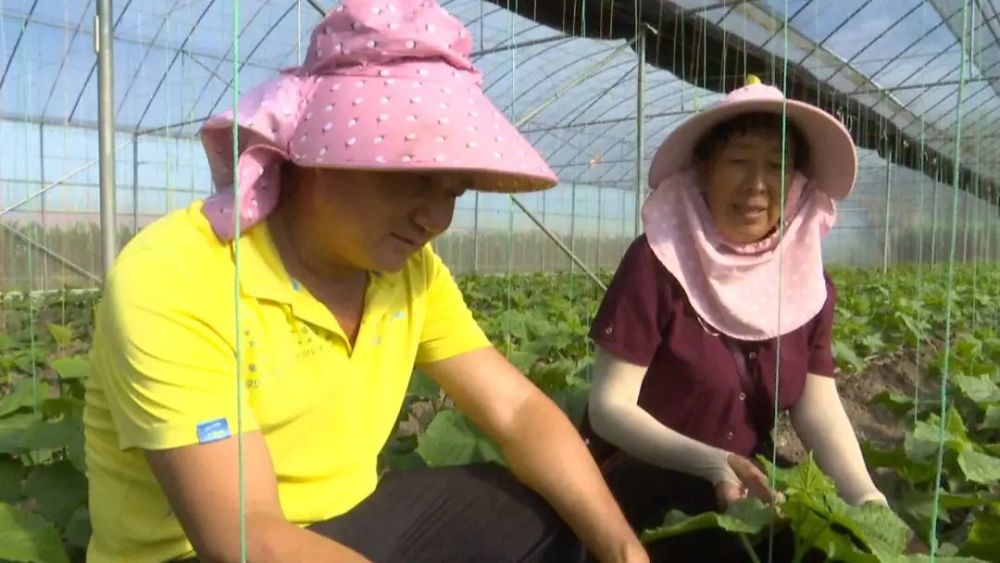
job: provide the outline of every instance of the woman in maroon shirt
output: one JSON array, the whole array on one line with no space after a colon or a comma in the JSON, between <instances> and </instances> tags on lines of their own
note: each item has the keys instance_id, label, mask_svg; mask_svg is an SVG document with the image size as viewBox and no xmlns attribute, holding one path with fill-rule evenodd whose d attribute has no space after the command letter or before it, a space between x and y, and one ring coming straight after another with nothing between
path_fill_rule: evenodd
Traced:
<instances>
[{"instance_id":1,"label":"woman in maroon shirt","mask_svg":"<svg viewBox=\"0 0 1000 563\"><path fill-rule=\"evenodd\" d=\"M855 183L856 155L850 136L839 122L815 106L784 99L779 90L753 81L717 105L686 121L665 140L653 161L649 179L652 192L642 210L644 233L627 249L589 333L598 346L585 432L630 523L637 529L656 527L671 508L691 514L723 509L745 495L772 500L767 478L751 460L758 452L770 456L775 407L789 411L796 432L849 503L887 502L870 479L858 443L835 388L831 338L836 292L822 265L821 240L835 219L834 200L846 198ZM661 541L651 548L654 561L739 561L747 557L738 541L721 531L706 531ZM776 562L790 555L790 537L777 538Z\"/></svg>"}]
</instances>

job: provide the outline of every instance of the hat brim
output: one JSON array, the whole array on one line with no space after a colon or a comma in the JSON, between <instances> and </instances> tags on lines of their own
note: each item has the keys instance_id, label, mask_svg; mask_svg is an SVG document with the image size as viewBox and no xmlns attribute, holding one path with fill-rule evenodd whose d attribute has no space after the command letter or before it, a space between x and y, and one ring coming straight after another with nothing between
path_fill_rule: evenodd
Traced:
<instances>
[{"instance_id":1,"label":"hat brim","mask_svg":"<svg viewBox=\"0 0 1000 563\"><path fill-rule=\"evenodd\" d=\"M857 153L849 132L839 121L826 112L814 106L794 100L747 100L715 106L688 119L668 135L655 154L650 170L649 179L650 189L654 189L665 179L692 166L694 149L698 142L717 125L742 114L764 112L780 115L784 112L788 119L802 134L809 148L809 162L804 172L817 186L834 200L841 200L847 197L853 188L857 173Z\"/></svg>"},{"instance_id":2,"label":"hat brim","mask_svg":"<svg viewBox=\"0 0 1000 563\"><path fill-rule=\"evenodd\" d=\"M425 78L402 77L330 76L320 77L289 145L290 160L301 166L394 172L466 172L473 189L492 192L519 193L548 189L558 184L558 178L536 150L483 94L476 84L450 78L435 80L433 74ZM434 72L452 72L439 66Z\"/></svg>"}]
</instances>

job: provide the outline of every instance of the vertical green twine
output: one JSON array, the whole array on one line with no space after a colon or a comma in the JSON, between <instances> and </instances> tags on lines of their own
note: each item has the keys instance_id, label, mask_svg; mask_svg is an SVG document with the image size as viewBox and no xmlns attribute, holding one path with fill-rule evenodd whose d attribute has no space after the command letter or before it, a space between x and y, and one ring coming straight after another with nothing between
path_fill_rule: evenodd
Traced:
<instances>
[{"instance_id":1,"label":"vertical green twine","mask_svg":"<svg viewBox=\"0 0 1000 563\"><path fill-rule=\"evenodd\" d=\"M784 95L782 100L781 141L781 188L780 193L778 258L779 262L778 278L777 331L775 354L775 367L774 406L773 419L776 426L778 422L780 413L781 351L781 327L782 309L780 296L783 292L784 231L785 223L787 148L787 94L788 86L787 82L788 64L788 30L789 26L788 15L788 0L784 0L783 31L782 83L781 90ZM774 526L772 522L768 539L768 562L772 563L774 554ZM777 441L772 439L771 465L777 467ZM769 485L773 491L776 487L776 474L772 472ZM772 73L775 68L772 64Z\"/></svg>"},{"instance_id":2,"label":"vertical green twine","mask_svg":"<svg viewBox=\"0 0 1000 563\"><path fill-rule=\"evenodd\" d=\"M239 47L240 43L239 33L240 23L240 0L235 0L233 4L232 27L232 100L233 122L231 131L232 141L233 198L232 207L234 233L233 240L234 268L233 291L235 352L236 368L237 436L238 458L239 516L240 561L245 563L248 557L247 548L245 477L244 465L242 348L240 310L240 210L239 144L238 140L239 130L238 120L240 57Z\"/></svg>"},{"instance_id":3,"label":"vertical green twine","mask_svg":"<svg viewBox=\"0 0 1000 563\"><path fill-rule=\"evenodd\" d=\"M518 0L514 0L512 10L510 0L507 1L507 8L510 14L510 43L511 85L509 115L512 122L516 122L515 112L516 108L516 72L517 68L516 51L516 21L518 5ZM513 266L515 245L514 240L514 207L513 198L508 198L508 245L506 271L506 311L510 311L513 290ZM512 353L511 314L505 315L505 354L509 358Z\"/></svg>"},{"instance_id":4,"label":"vertical green twine","mask_svg":"<svg viewBox=\"0 0 1000 563\"><path fill-rule=\"evenodd\" d=\"M918 303L922 303L923 294L924 252L925 198L925 186L921 185L918 191L919 202L918 247L917 286L916 290ZM913 413L914 427L918 421L922 359L922 350L923 338L922 334L916 334L916 367L914 383L913 406ZM920 120L920 139L919 143L920 161L919 172L926 177L925 130L925 123L921 115ZM918 327L923 327L925 316L923 307L918 307Z\"/></svg>"},{"instance_id":5,"label":"vertical green twine","mask_svg":"<svg viewBox=\"0 0 1000 563\"><path fill-rule=\"evenodd\" d=\"M961 156L961 138L962 116L961 112L964 96L966 73L966 58L968 27L968 0L965 0L962 7L963 28L961 40L961 62L958 95L956 110L954 163L952 183L953 194L952 205L952 223L950 252L947 271L946 317L943 361L940 385L940 401L937 455L935 473L935 481L929 537L930 545L930 562L934 563L938 547L937 528L941 489L940 482L942 475L947 412L947 387L951 356L952 316L953 305L954 265L957 242L958 202Z\"/></svg>"},{"instance_id":6,"label":"vertical green twine","mask_svg":"<svg viewBox=\"0 0 1000 563\"><path fill-rule=\"evenodd\" d=\"M918 244L917 293L917 301L922 304L924 288L923 284L924 262L924 243L926 211L925 206L925 187L922 181L918 191L919 203ZM916 356L915 361L916 367L915 372L913 398L913 420L915 428L918 421L919 409L921 372L923 361L922 355L923 333L916 335ZM925 123L922 114L920 118L919 163L919 171L922 178L927 178L928 171L926 169ZM923 327L926 316L923 307L917 307L918 327ZM926 10L921 8L921 25L919 29L923 30L927 27L926 18ZM932 183L936 180L932 177Z\"/></svg>"}]
</instances>

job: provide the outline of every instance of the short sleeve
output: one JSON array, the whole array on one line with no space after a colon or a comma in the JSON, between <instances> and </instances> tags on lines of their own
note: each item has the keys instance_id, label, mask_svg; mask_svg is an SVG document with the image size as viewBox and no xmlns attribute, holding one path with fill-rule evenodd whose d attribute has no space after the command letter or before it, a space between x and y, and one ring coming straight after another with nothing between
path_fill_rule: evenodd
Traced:
<instances>
[{"instance_id":1,"label":"short sleeve","mask_svg":"<svg viewBox=\"0 0 1000 563\"><path fill-rule=\"evenodd\" d=\"M661 343L669 314L671 292L669 275L657 259L646 241L646 236L641 236L630 245L610 283L597 312L589 333L595 343L623 360L641 366L649 366Z\"/></svg>"},{"instance_id":2,"label":"short sleeve","mask_svg":"<svg viewBox=\"0 0 1000 563\"><path fill-rule=\"evenodd\" d=\"M258 428L244 397L242 412L237 408L237 367L232 335L235 325L235 317L209 301L219 297L191 272L133 255L127 262L119 266L107 283L98 313L93 349L91 353L95 383L104 390L107 407L118 435L120 449L169 449L224 438L237 433L239 415L244 433Z\"/></svg>"},{"instance_id":3,"label":"short sleeve","mask_svg":"<svg viewBox=\"0 0 1000 563\"><path fill-rule=\"evenodd\" d=\"M490 342L467 306L461 292L448 268L429 247L423 250L427 283L425 304L426 310L416 360L418 364L431 363L448 359L473 350L489 347Z\"/></svg>"},{"instance_id":4,"label":"short sleeve","mask_svg":"<svg viewBox=\"0 0 1000 563\"><path fill-rule=\"evenodd\" d=\"M835 364L832 351L832 327L834 319L837 296L836 289L832 281L826 276L827 298L823 307L814 320L809 339L809 349L808 372L816 375L833 376L835 372Z\"/></svg>"}]
</instances>

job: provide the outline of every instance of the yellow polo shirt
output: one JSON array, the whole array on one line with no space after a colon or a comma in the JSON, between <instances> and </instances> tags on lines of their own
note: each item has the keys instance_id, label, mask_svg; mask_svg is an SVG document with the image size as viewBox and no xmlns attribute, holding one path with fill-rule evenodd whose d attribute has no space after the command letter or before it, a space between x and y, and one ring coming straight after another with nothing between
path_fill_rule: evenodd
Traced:
<instances>
[{"instance_id":1,"label":"yellow polo shirt","mask_svg":"<svg viewBox=\"0 0 1000 563\"><path fill-rule=\"evenodd\" d=\"M275 466L282 509L289 520L302 526L345 513L375 489L377 455L391 434L415 363L440 361L490 344L475 322L447 268L428 246L413 256L399 273L373 274L367 287L362 321L354 349L329 310L286 274L265 224L254 226L240 239L240 283L235 288L233 247L216 239L197 202L148 226L122 251L108 279L97 316L84 418L93 535L87 555L90 563L163 561L194 554L140 450L172 448L221 438L237 432L236 330L240 331L243 384L242 429L262 431ZM239 300L239 327L234 311Z\"/></svg>"}]
</instances>

